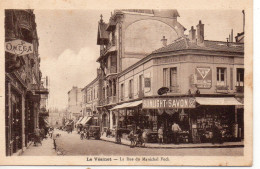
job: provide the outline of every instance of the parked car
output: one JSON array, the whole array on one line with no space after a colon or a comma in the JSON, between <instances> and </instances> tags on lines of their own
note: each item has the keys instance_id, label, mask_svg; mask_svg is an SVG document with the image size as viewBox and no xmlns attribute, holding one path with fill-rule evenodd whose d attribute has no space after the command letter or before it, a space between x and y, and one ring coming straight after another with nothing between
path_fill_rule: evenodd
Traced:
<instances>
[{"instance_id":1,"label":"parked car","mask_svg":"<svg viewBox=\"0 0 260 169\"><path fill-rule=\"evenodd\" d=\"M96 139L100 139L101 135L100 130L100 126L89 126L89 137L92 137Z\"/></svg>"}]
</instances>

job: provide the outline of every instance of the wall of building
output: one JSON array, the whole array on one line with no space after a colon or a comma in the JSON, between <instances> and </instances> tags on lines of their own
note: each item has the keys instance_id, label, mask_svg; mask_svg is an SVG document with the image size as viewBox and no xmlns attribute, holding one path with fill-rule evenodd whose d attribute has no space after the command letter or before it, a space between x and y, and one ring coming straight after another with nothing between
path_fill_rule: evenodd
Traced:
<instances>
[{"instance_id":1,"label":"wall of building","mask_svg":"<svg viewBox=\"0 0 260 169\"><path fill-rule=\"evenodd\" d=\"M125 97L123 101L126 101L139 98L138 94L139 90L139 75L143 75L144 79L147 78L151 78L151 83L150 87L144 87L144 81L143 84L144 92L144 96L154 96L158 95L158 89L164 87L163 82L163 69L168 68L177 68L177 80L178 90L175 92L171 92L166 95L173 95L188 94L189 89L194 93L197 89L191 82L192 75L194 76L196 68L210 68L212 80L211 87L206 89L199 88L201 94L216 94L217 76L217 67L226 68L226 84L229 88L228 93L235 93L236 86L237 68L243 68L243 57L229 57L224 55L220 56L212 56L208 55L194 55L170 56L166 57L156 58L140 65L129 71L123 75L119 77L119 87L123 84L125 85L124 94ZM133 92L133 98L129 99L129 80L133 80L134 87ZM121 95L121 88L119 88L119 94L119 98ZM233 71L233 73L230 72Z\"/></svg>"},{"instance_id":2,"label":"wall of building","mask_svg":"<svg viewBox=\"0 0 260 169\"><path fill-rule=\"evenodd\" d=\"M165 36L169 43L173 42L177 38L184 35L183 27L178 23L176 18L165 18L158 16L145 15L135 14L124 14L122 25L122 51L121 70L123 70L135 63L139 60L158 48L162 47L161 39Z\"/></svg>"}]
</instances>

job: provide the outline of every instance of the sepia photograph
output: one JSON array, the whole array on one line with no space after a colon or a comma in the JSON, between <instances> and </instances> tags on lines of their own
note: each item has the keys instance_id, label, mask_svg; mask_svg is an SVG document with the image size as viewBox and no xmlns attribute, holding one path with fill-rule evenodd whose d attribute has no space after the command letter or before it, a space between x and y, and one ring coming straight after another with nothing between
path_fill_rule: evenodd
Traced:
<instances>
[{"instance_id":1,"label":"sepia photograph","mask_svg":"<svg viewBox=\"0 0 260 169\"><path fill-rule=\"evenodd\" d=\"M3 114L4 132L4 156L8 159L18 159L15 164L19 164L19 158L24 159L28 158L69 159L74 156L82 156L85 163L98 165L102 164L127 165L145 164L180 165L170 157L192 157L199 159L204 156L227 159L232 158L242 159L246 154L245 147L252 146L245 119L251 120L252 113L245 111L246 98L244 88L253 80L244 75L247 71L245 48L247 13L252 13L244 9L218 9L214 10L200 9L179 9L169 5L168 9L63 9L4 9L4 67L4 104ZM69 163L69 165L79 165L80 163ZM187 166L193 163L182 163Z\"/></svg>"}]
</instances>

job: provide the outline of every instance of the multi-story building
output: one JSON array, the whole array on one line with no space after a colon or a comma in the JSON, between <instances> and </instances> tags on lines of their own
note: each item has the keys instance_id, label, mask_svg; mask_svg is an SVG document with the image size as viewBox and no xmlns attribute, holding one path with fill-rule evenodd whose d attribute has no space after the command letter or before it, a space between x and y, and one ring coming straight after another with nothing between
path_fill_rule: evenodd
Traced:
<instances>
[{"instance_id":1,"label":"multi-story building","mask_svg":"<svg viewBox=\"0 0 260 169\"><path fill-rule=\"evenodd\" d=\"M38 51L39 43L37 33L37 26L35 22L35 16L32 10L5 10L5 66L6 70L5 77L5 84L6 88L5 95L5 113L6 145L6 155L11 156L9 155L19 154L28 144L32 139L35 128L39 126L39 118L41 94L48 94L48 90L41 86L41 78L42 74L40 70L40 59Z\"/></svg>"},{"instance_id":2,"label":"multi-story building","mask_svg":"<svg viewBox=\"0 0 260 169\"><path fill-rule=\"evenodd\" d=\"M124 128L131 126L139 126L156 132L159 127L163 126L166 131L170 131L173 122L179 123L184 132L183 135L183 142L207 142L211 136L211 129L215 122L221 124L223 137L227 141L231 141L243 138L243 112L244 72L244 44L235 42L218 41L204 40L204 25L200 20L196 31L192 26L188 36L184 36L177 39L172 43L156 50L136 63L117 74L119 86L119 100L116 106L111 109L110 116L111 122L110 127L113 128L117 127Z\"/></svg>"},{"instance_id":3,"label":"multi-story building","mask_svg":"<svg viewBox=\"0 0 260 169\"><path fill-rule=\"evenodd\" d=\"M98 125L98 117L99 117L97 108L100 104L101 92L100 79L101 81L101 68L97 69L97 77L91 82L87 85L81 90L82 92L82 119L78 120L81 124L85 124L89 122L92 122L93 125Z\"/></svg>"},{"instance_id":4,"label":"multi-story building","mask_svg":"<svg viewBox=\"0 0 260 169\"><path fill-rule=\"evenodd\" d=\"M70 118L69 119L74 121L75 122L80 117L81 113L82 97L82 93L81 91L82 89L75 86L73 86L71 90L68 93L68 111L70 115Z\"/></svg>"},{"instance_id":5,"label":"multi-story building","mask_svg":"<svg viewBox=\"0 0 260 169\"><path fill-rule=\"evenodd\" d=\"M178 38L183 36L185 28L177 21L177 17L179 17L177 10L160 10L162 11L154 10L115 10L108 23L105 23L102 18L99 22L98 29L97 44L100 45L100 57L96 60L100 63L103 74L102 77L104 81L101 81L102 91L101 103L103 107L99 109L104 117L102 118L107 118L109 111L107 111L119 102L118 93L120 87L118 81L118 74L126 69L146 56L154 50L162 46L161 41L165 42L166 38L171 42ZM163 40L162 37L166 37Z\"/></svg>"}]
</instances>

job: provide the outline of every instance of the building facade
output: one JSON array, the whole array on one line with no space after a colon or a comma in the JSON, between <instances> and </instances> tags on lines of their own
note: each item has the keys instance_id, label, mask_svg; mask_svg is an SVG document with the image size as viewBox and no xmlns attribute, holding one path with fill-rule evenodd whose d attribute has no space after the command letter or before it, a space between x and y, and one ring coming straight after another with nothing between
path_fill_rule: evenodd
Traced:
<instances>
[{"instance_id":1,"label":"building facade","mask_svg":"<svg viewBox=\"0 0 260 169\"><path fill-rule=\"evenodd\" d=\"M6 154L7 156L19 154L28 144L32 140L34 131L36 127L39 127L39 122L41 98L41 94L48 94L48 90L41 85L42 74L40 70L40 59L38 51L39 43L37 33L37 26L35 22L35 16L32 10L5 10L5 66L6 70L5 77L5 85L6 89L5 94L5 108Z\"/></svg>"},{"instance_id":2,"label":"building facade","mask_svg":"<svg viewBox=\"0 0 260 169\"><path fill-rule=\"evenodd\" d=\"M162 46L161 40L164 35L170 42L184 35L185 28L177 21L179 14L177 10L164 10L160 11L154 10L115 10L107 24L103 21L102 17L98 24L98 29L97 44L100 45L100 55L97 60L100 64L103 80L101 81L102 91L100 102L101 102L101 106L99 110L106 119L109 114L109 109L110 109L119 102L118 93L120 87L118 81L118 74L143 58L156 49ZM110 119L106 124L110 125Z\"/></svg>"},{"instance_id":3,"label":"building facade","mask_svg":"<svg viewBox=\"0 0 260 169\"><path fill-rule=\"evenodd\" d=\"M145 129L149 129L152 132L156 132L161 125L165 130L166 136L165 140L171 143L171 126L175 121L180 125L183 131L179 138L184 142L209 142L212 135L212 128L215 122L221 125L223 138L226 141L243 140L243 118L244 66L244 43L204 40L204 25L200 21L196 30L192 27L188 35L177 39L172 43L156 50L147 56L118 74L119 90L119 101L117 105L110 110L111 128L129 128L138 126Z\"/></svg>"},{"instance_id":4,"label":"building facade","mask_svg":"<svg viewBox=\"0 0 260 169\"><path fill-rule=\"evenodd\" d=\"M70 115L69 119L74 121L75 122L79 118L82 113L81 111L82 99L82 91L81 93L82 88L79 88L75 86L73 86L71 90L68 93L68 111Z\"/></svg>"}]
</instances>

